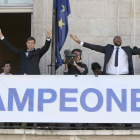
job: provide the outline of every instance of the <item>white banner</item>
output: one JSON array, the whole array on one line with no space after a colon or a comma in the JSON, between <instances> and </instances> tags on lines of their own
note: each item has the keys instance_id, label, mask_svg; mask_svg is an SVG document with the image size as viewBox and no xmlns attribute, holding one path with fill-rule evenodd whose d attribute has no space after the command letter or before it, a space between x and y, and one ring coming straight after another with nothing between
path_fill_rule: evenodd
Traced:
<instances>
[{"instance_id":1,"label":"white banner","mask_svg":"<svg viewBox=\"0 0 140 140\"><path fill-rule=\"evenodd\" d=\"M77 76L79 77L72 76L48 76L44 75L36 76L0 76L0 122L35 122L72 123L140 123L140 76L128 76L124 75L120 76L97 76L99 77L91 76Z\"/></svg>"}]
</instances>

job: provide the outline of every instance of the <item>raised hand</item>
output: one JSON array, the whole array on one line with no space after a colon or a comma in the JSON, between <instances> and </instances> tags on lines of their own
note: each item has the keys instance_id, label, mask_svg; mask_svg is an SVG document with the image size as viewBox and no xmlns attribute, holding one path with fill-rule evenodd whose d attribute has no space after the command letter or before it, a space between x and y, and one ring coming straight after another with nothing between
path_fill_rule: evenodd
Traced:
<instances>
[{"instance_id":1,"label":"raised hand","mask_svg":"<svg viewBox=\"0 0 140 140\"><path fill-rule=\"evenodd\" d=\"M47 38L50 38L51 37L51 33L48 27L47 28L47 33L46 34Z\"/></svg>"},{"instance_id":2,"label":"raised hand","mask_svg":"<svg viewBox=\"0 0 140 140\"><path fill-rule=\"evenodd\" d=\"M66 59L65 57L63 60L64 64L66 60Z\"/></svg>"},{"instance_id":3,"label":"raised hand","mask_svg":"<svg viewBox=\"0 0 140 140\"><path fill-rule=\"evenodd\" d=\"M0 38L4 37L3 36L1 29L0 30Z\"/></svg>"},{"instance_id":4,"label":"raised hand","mask_svg":"<svg viewBox=\"0 0 140 140\"><path fill-rule=\"evenodd\" d=\"M70 36L70 37L79 44L81 43L81 42L76 35L74 37L71 33Z\"/></svg>"},{"instance_id":5,"label":"raised hand","mask_svg":"<svg viewBox=\"0 0 140 140\"><path fill-rule=\"evenodd\" d=\"M74 59L73 61L73 65L76 66L77 66L77 65Z\"/></svg>"}]
</instances>

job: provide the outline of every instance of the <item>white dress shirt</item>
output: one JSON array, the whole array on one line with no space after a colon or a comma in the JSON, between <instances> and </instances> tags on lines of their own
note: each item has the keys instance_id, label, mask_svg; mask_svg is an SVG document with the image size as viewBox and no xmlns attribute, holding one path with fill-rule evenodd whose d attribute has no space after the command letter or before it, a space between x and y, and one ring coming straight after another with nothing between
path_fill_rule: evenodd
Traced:
<instances>
[{"instance_id":1,"label":"white dress shirt","mask_svg":"<svg viewBox=\"0 0 140 140\"><path fill-rule=\"evenodd\" d=\"M4 75L6 74L2 73L0 75ZM8 75L12 75L10 72Z\"/></svg>"},{"instance_id":2,"label":"white dress shirt","mask_svg":"<svg viewBox=\"0 0 140 140\"><path fill-rule=\"evenodd\" d=\"M120 47L122 46L119 47L118 54L118 65L119 66L115 67L115 60L116 48L118 47L114 46L114 50L110 59L108 63L107 64L106 69L106 73L109 74L118 74L116 75L123 74L128 74L129 73L128 66L128 57L124 50Z\"/></svg>"},{"instance_id":3,"label":"white dress shirt","mask_svg":"<svg viewBox=\"0 0 140 140\"><path fill-rule=\"evenodd\" d=\"M2 41L4 39L4 35L1 39Z\"/></svg>"},{"instance_id":4,"label":"white dress shirt","mask_svg":"<svg viewBox=\"0 0 140 140\"><path fill-rule=\"evenodd\" d=\"M28 56L30 51L36 50L34 48L33 49L29 51L28 48L26 54L25 52L27 58Z\"/></svg>"},{"instance_id":5,"label":"white dress shirt","mask_svg":"<svg viewBox=\"0 0 140 140\"><path fill-rule=\"evenodd\" d=\"M106 69L106 73L109 74L114 75L127 74L129 73L128 62L128 57L124 50L120 47L122 46L119 47L118 54L118 65L119 66L115 67L115 60L116 48L118 47L114 46L114 50L110 59L108 63L107 64ZM84 43L85 42L81 42L80 45L83 45Z\"/></svg>"}]
</instances>

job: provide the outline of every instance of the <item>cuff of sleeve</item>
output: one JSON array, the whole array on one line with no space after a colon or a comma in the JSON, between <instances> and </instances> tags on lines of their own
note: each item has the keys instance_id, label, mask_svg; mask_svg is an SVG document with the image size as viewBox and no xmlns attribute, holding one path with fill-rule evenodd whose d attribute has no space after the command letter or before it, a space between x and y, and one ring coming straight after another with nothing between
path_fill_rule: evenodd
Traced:
<instances>
[{"instance_id":1,"label":"cuff of sleeve","mask_svg":"<svg viewBox=\"0 0 140 140\"><path fill-rule=\"evenodd\" d=\"M85 70L85 67L84 69L83 67L81 72L82 74Z\"/></svg>"},{"instance_id":2,"label":"cuff of sleeve","mask_svg":"<svg viewBox=\"0 0 140 140\"><path fill-rule=\"evenodd\" d=\"M5 38L3 37L0 39L3 40Z\"/></svg>"},{"instance_id":3,"label":"cuff of sleeve","mask_svg":"<svg viewBox=\"0 0 140 140\"><path fill-rule=\"evenodd\" d=\"M64 73L67 73L69 71L65 70L64 69Z\"/></svg>"},{"instance_id":4,"label":"cuff of sleeve","mask_svg":"<svg viewBox=\"0 0 140 140\"><path fill-rule=\"evenodd\" d=\"M48 38L47 37L47 41L50 41L52 39Z\"/></svg>"},{"instance_id":5,"label":"cuff of sleeve","mask_svg":"<svg viewBox=\"0 0 140 140\"><path fill-rule=\"evenodd\" d=\"M80 45L83 46L84 42L81 41Z\"/></svg>"}]
</instances>

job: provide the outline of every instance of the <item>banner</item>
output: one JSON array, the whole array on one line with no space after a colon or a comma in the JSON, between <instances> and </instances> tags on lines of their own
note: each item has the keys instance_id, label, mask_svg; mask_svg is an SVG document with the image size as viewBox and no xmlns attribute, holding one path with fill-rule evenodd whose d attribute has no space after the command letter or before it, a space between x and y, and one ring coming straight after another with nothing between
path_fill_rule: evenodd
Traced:
<instances>
[{"instance_id":1,"label":"banner","mask_svg":"<svg viewBox=\"0 0 140 140\"><path fill-rule=\"evenodd\" d=\"M17 76L11 75L9 76L0 76L0 122L30 122L63 123L140 123L140 76L128 76L124 75L120 76L99 76L97 77L89 75L87 76L77 76L79 77L71 76L48 76L44 75L36 76Z\"/></svg>"}]
</instances>

